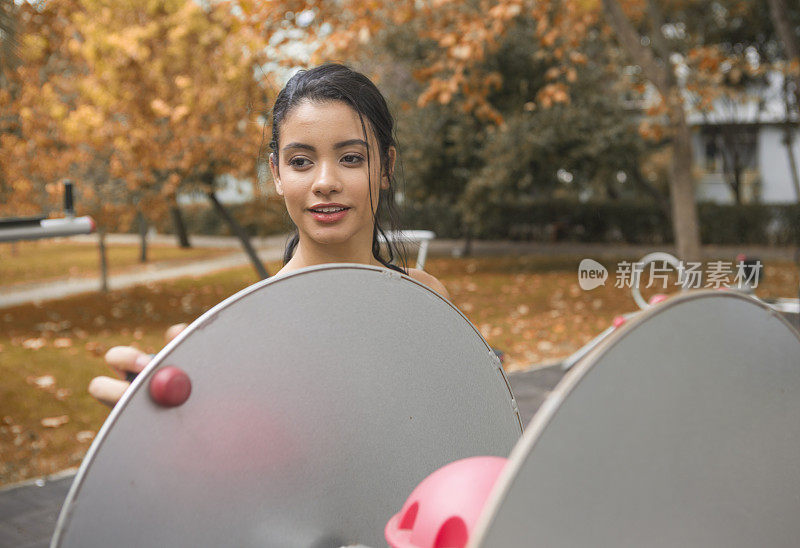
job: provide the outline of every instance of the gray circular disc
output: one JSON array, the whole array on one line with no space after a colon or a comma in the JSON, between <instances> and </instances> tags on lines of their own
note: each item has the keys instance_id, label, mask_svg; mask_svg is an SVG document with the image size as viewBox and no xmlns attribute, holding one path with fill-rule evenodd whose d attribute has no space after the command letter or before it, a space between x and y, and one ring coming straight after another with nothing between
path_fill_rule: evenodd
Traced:
<instances>
[{"instance_id":1,"label":"gray circular disc","mask_svg":"<svg viewBox=\"0 0 800 548\"><path fill-rule=\"evenodd\" d=\"M317 547L356 544L383 545L383 527L415 485L435 469L453 460L474 455L507 455L522 431L517 407L499 361L472 324L451 304L424 285L388 269L359 265L322 265L259 283L233 296L202 316L157 355L110 415L86 457L62 508L52 547L160 546ZM183 369L192 381L192 396L178 408L160 408L149 397L148 382L157 370L169 364Z\"/></svg>"},{"instance_id":2,"label":"gray circular disc","mask_svg":"<svg viewBox=\"0 0 800 548\"><path fill-rule=\"evenodd\" d=\"M800 338L778 314L754 299L726 292L687 293L647 310L615 333L574 367L539 410L514 450L472 537L470 546L501 547L632 547L723 546L728 547L797 546L800 531Z\"/></svg>"}]
</instances>

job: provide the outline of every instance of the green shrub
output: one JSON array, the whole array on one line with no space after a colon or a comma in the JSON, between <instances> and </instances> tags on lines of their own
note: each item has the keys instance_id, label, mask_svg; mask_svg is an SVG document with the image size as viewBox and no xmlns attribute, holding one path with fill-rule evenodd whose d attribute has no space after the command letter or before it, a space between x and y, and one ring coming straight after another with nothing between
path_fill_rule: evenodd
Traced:
<instances>
[{"instance_id":1,"label":"green shrub","mask_svg":"<svg viewBox=\"0 0 800 548\"><path fill-rule=\"evenodd\" d=\"M482 204L477 219L470 228L473 237L479 239L501 239L554 242L561 241L586 242L622 242L636 244L669 244L673 240L671 221L657 204L628 200L584 202L552 199ZM740 206L704 203L697 205L703 244L749 244L800 245L800 205L750 205ZM405 209L404 224L407 228L432 230L441 238L460 238L465 236L465 228L456 208L445 203L409 204Z\"/></svg>"},{"instance_id":2,"label":"green shrub","mask_svg":"<svg viewBox=\"0 0 800 548\"><path fill-rule=\"evenodd\" d=\"M284 233L292 229L291 221L280 197L271 197L266 200L262 199L245 203L225 205L226 209L246 231L250 236L265 236ZM213 208L210 203L196 203L180 207L186 229L189 234L208 235L232 235L229 227ZM176 233L171 215L155 220L148 220L158 232L168 234ZM139 229L135 222L129 231L134 233ZM109 231L113 232L116 227L110 227Z\"/></svg>"},{"instance_id":3,"label":"green shrub","mask_svg":"<svg viewBox=\"0 0 800 548\"><path fill-rule=\"evenodd\" d=\"M580 202L566 199L484 202L469 229L473 238L552 242L617 242L660 245L672 242L671 221L657 204L630 200ZM698 207L702 243L707 244L748 244L800 246L800 204L780 205L753 204L737 206L701 202ZM417 203L407 202L400 209L402 227L435 231L438 238L463 239L467 230L461 212L455 204L435 202ZM293 228L281 198L276 196L269 199L225 206L251 236L264 236L285 233ZM209 204L201 203L181 207L188 234L230 235L230 230ZM171 217L157 220L154 226L160 233L175 233ZM119 231L121 227L107 226L109 232ZM135 232L138 228L134 222L129 232Z\"/></svg>"}]
</instances>

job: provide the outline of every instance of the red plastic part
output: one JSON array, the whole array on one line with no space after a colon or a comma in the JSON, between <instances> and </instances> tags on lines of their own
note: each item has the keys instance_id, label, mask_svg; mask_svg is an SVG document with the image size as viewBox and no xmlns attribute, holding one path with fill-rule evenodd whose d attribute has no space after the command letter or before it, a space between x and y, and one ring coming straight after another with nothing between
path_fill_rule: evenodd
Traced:
<instances>
[{"instance_id":1,"label":"red plastic part","mask_svg":"<svg viewBox=\"0 0 800 548\"><path fill-rule=\"evenodd\" d=\"M166 366L155 373L151 379L149 386L150 397L159 405L166 407L176 407L181 405L187 401L191 392L191 382L187 374L179 368L172 366Z\"/></svg>"},{"instance_id":2,"label":"red plastic part","mask_svg":"<svg viewBox=\"0 0 800 548\"><path fill-rule=\"evenodd\" d=\"M668 299L668 296L664 294L654 294L649 301L650 306L651 305L655 305L664 301Z\"/></svg>"},{"instance_id":3,"label":"red plastic part","mask_svg":"<svg viewBox=\"0 0 800 548\"><path fill-rule=\"evenodd\" d=\"M455 461L433 472L415 488L400 511L391 518L385 528L385 538L391 548L464 548L490 493L507 462L506 458L490 456L480 456Z\"/></svg>"},{"instance_id":4,"label":"red plastic part","mask_svg":"<svg viewBox=\"0 0 800 548\"><path fill-rule=\"evenodd\" d=\"M613 319L612 324L615 328L618 328L626 323L627 319L624 316L620 315L618 316L617 316Z\"/></svg>"}]
</instances>

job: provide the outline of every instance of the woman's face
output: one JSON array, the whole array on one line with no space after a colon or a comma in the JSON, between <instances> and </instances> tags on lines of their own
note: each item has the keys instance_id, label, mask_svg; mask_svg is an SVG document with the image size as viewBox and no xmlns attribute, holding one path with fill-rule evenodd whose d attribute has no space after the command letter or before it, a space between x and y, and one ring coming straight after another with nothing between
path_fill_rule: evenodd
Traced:
<instances>
[{"instance_id":1,"label":"woman's face","mask_svg":"<svg viewBox=\"0 0 800 548\"><path fill-rule=\"evenodd\" d=\"M379 147L368 120L364 118L369 144L370 155L368 168L365 136L358 114L348 104L338 101L318 102L302 101L289 112L280 125L279 154L270 156L270 165L277 192L284 197L287 209L299 232L301 245L345 245L352 251L353 247L371 249L375 211L378 204L379 188L388 188L390 179L381 173ZM389 151L391 164L394 157L394 148Z\"/></svg>"}]
</instances>

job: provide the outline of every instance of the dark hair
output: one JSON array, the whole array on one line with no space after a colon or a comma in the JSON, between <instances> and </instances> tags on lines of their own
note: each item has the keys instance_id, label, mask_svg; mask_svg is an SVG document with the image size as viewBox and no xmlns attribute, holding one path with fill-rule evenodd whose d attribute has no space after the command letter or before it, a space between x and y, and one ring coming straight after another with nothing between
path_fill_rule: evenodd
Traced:
<instances>
[{"instance_id":1,"label":"dark hair","mask_svg":"<svg viewBox=\"0 0 800 548\"><path fill-rule=\"evenodd\" d=\"M290 79L278 95L272 110L272 137L268 147L276 156L276 165L278 165L280 128L283 121L292 109L304 100L320 102L341 101L352 107L359 116L366 141L369 142L364 117L368 120L377 140L382 174L389 161L389 148L396 145L394 134L394 121L384 97L371 80L362 74L340 64L329 63L306 70L301 70ZM382 215L388 221L390 230L399 230L398 213L394 198L394 173L388 173L390 183L389 188L380 190L377 209L374 218L372 253L375 259L385 266L396 270L407 271L406 253L403 244L387 241L385 258L379 241L379 235L386 236L380 221ZM294 233L288 242L284 254L284 265L290 260L299 241L299 234L296 228ZM399 261L403 268L391 264L395 260ZM370 153L367 149L368 173Z\"/></svg>"}]
</instances>

